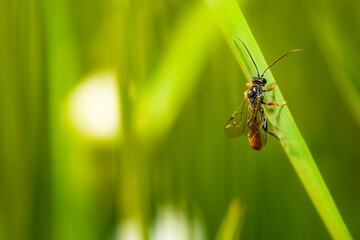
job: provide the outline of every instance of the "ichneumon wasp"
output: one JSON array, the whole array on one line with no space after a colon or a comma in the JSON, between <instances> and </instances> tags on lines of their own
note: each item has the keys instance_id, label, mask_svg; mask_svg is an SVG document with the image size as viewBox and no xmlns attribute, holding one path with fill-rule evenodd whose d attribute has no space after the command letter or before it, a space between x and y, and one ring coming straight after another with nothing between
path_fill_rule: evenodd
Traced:
<instances>
[{"instance_id":1,"label":"ichneumon wasp","mask_svg":"<svg viewBox=\"0 0 360 240\"><path fill-rule=\"evenodd\" d=\"M268 89L263 89L267 82L264 75L267 70L280 60L289 54L301 51L301 49L294 49L284 54L277 59L266 68L260 76L257 66L250 52L244 42L240 39L239 39L243 44L255 67L257 72L257 77L251 77L251 83L246 83L247 89L244 93L244 98L241 104L228 121L225 126L225 136L232 138L237 137L246 133L252 149L259 150L267 143L267 133L279 139L274 133L269 130L270 124L266 118L262 104L270 106L282 106L286 104L286 102L280 104L276 102L264 102L264 93L272 91L277 83L275 81Z\"/></svg>"}]
</instances>

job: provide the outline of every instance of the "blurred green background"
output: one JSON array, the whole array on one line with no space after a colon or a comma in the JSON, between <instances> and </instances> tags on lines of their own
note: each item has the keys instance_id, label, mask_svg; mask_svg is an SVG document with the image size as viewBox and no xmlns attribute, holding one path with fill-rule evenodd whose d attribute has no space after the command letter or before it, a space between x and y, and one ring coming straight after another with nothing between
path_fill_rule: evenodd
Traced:
<instances>
[{"instance_id":1,"label":"blurred green background","mask_svg":"<svg viewBox=\"0 0 360 240\"><path fill-rule=\"evenodd\" d=\"M241 239L330 239L329 235L276 139L270 137L266 146L258 153L251 149L246 138L226 139L223 132L224 124L241 102L246 81L204 1L191 0L135 0L76 0L2 0L0 4L1 55L0 108L0 239L238 239L240 231ZM358 76L360 63L360 26L359 3L354 0L330 1L271 1L260 0L238 2L266 58L270 62L288 50L301 47L305 52L287 58L272 69L284 96L344 219L354 238L360 238L360 81Z\"/></svg>"}]
</instances>

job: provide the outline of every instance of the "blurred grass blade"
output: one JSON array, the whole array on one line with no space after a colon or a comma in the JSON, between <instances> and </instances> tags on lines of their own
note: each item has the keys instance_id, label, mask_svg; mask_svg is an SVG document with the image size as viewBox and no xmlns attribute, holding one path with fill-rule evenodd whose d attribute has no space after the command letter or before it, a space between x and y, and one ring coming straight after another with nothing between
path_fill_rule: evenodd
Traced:
<instances>
[{"instance_id":1,"label":"blurred grass blade","mask_svg":"<svg viewBox=\"0 0 360 240\"><path fill-rule=\"evenodd\" d=\"M344 100L348 106L350 112L352 113L356 120L358 125L360 126L360 85L358 79L358 70L359 56L355 45L347 38L345 34L338 34L342 32L341 28L335 20L337 15L331 13L331 9L327 7L327 4L323 4L321 9L324 9L322 16L322 18L318 18L317 13L313 7L308 7L308 11L313 23L312 25L314 35L317 37L319 48L323 53L325 60L342 95ZM327 41L323 41L324 36L326 36Z\"/></svg>"},{"instance_id":2,"label":"blurred grass blade","mask_svg":"<svg viewBox=\"0 0 360 240\"><path fill-rule=\"evenodd\" d=\"M214 26L216 26L203 2L199 2L192 6L188 11L180 20L172 42L165 52L163 57L157 67L147 79L148 84L141 92L134 118L136 121L135 126L138 136L144 137L155 138L165 134L174 121L185 101L191 93L197 82L196 77L206 62L210 46L212 47L218 32Z\"/></svg>"},{"instance_id":3,"label":"blurred grass blade","mask_svg":"<svg viewBox=\"0 0 360 240\"><path fill-rule=\"evenodd\" d=\"M218 240L223 240L240 239L240 237L241 229L244 217L244 211L245 209L243 205L236 199L234 199L230 204L228 208L228 210L222 222L216 237L215 239Z\"/></svg>"},{"instance_id":4,"label":"blurred grass blade","mask_svg":"<svg viewBox=\"0 0 360 240\"><path fill-rule=\"evenodd\" d=\"M122 221L140 221L139 225L143 235L146 236L146 216L150 200L146 183L150 182L148 172L151 168L149 160L149 156L146 152L149 143L156 145L156 140L165 135L175 120L185 102L191 94L197 83L197 77L208 59L207 54L220 34L204 2L195 2L182 12L175 27L169 43L158 62L146 78L140 89L136 92L137 96L134 102L134 108L126 112L130 128L127 140L122 147L121 171L119 175L123 184L120 191L123 200L120 207L122 212ZM122 101L129 103L131 101Z\"/></svg>"},{"instance_id":5,"label":"blurred grass blade","mask_svg":"<svg viewBox=\"0 0 360 240\"><path fill-rule=\"evenodd\" d=\"M71 227L81 222L69 203L73 184L69 182L68 168L68 150L69 144L66 136L61 109L64 99L77 79L79 74L78 56L77 54L75 40L70 13L70 7L66 1L58 1L44 0L43 4L45 21L44 22L46 43L47 73L48 103L49 125L49 131L51 158L53 194L53 207L54 224L53 233L54 239L74 239L86 236L91 233L86 229L79 227L77 232L71 231Z\"/></svg>"},{"instance_id":6,"label":"blurred grass blade","mask_svg":"<svg viewBox=\"0 0 360 240\"><path fill-rule=\"evenodd\" d=\"M301 135L287 106L280 108L271 108L271 115L270 109L266 108L265 110L270 121L275 127L277 136L281 139L282 146L317 210L323 222L333 239L351 239L351 236L337 208L305 142ZM207 0L208 5L216 18L227 40L241 67L248 79L252 76L251 72L254 72L254 66L244 49L236 38L241 38L246 44L260 69L265 69L267 65L258 45L249 28L246 21L235 0ZM277 85L276 86L273 93L272 100L279 102L285 102ZM269 70L266 75L269 85L275 80Z\"/></svg>"}]
</instances>

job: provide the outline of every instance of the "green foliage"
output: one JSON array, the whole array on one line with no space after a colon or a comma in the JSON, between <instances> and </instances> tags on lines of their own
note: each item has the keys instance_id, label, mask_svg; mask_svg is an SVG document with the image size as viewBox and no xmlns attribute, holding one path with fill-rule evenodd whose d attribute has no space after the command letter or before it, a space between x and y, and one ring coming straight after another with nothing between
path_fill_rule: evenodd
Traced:
<instances>
[{"instance_id":1,"label":"green foliage","mask_svg":"<svg viewBox=\"0 0 360 240\"><path fill-rule=\"evenodd\" d=\"M222 240L239 239L240 237L241 228L243 217L244 217L245 207L240 204L238 200L234 199L230 204L228 210L224 219L217 234L215 239L218 240Z\"/></svg>"},{"instance_id":2,"label":"green foliage","mask_svg":"<svg viewBox=\"0 0 360 240\"><path fill-rule=\"evenodd\" d=\"M2 54L0 60L0 239L128 239L132 236L142 239L164 239L167 233L183 239L321 239L329 237L325 224L333 238L347 239L349 235L323 182L324 178L354 238L360 237L358 225L360 193L358 137L359 133L359 85L357 79L357 65L360 39L353 26L358 26L358 2L351 0L329 3L323 0L294 2L274 1L241 1L242 15L235 1L121 0L98 1L42 0L0 1L0 48ZM238 37L245 41L261 70L267 66L264 56L270 61L289 49L304 48L304 53L289 57L272 68L279 86L266 96L267 100L282 102L286 100L289 105L282 108L266 107L266 112L281 141L269 136L267 145L258 153L251 149L246 138L229 139L224 136L224 124L242 100L246 82L254 73L254 68ZM71 98L90 77L108 71L117 78L120 114L117 138L100 138L82 133L75 126L70 113ZM89 107L84 100L78 111L99 109L95 101ZM89 99L106 99L109 95L102 95L93 89ZM96 120L104 111L95 112L88 120ZM269 84L275 80L270 71L265 74ZM310 148L322 175L318 171L306 146ZM304 190L304 186L316 207L316 213ZM221 24L227 44L223 39L216 21ZM100 109L114 110L111 106L101 104ZM89 123L83 119L81 126Z\"/></svg>"},{"instance_id":3,"label":"green foliage","mask_svg":"<svg viewBox=\"0 0 360 240\"><path fill-rule=\"evenodd\" d=\"M267 114L274 127L284 149L315 206L328 230L334 239L351 239L350 235L334 202L323 180L310 152L293 119L287 106L276 109ZM238 41L235 36L238 36L249 45L255 61L259 65L260 69L266 69L267 64L242 14L236 4L234 0L222 1L208 0L209 5L213 10L224 33L234 52L238 59L241 59L240 64L250 78L249 74L253 68L251 59L247 55L246 51L240 51L241 46L237 45ZM278 87L274 88L274 99L278 102L285 102ZM269 85L275 81L270 70L266 75Z\"/></svg>"}]
</instances>

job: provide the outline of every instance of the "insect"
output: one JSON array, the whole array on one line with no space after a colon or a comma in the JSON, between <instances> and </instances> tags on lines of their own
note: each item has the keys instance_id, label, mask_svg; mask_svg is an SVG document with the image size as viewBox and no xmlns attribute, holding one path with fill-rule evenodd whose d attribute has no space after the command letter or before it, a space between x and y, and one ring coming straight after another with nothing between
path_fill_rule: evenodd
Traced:
<instances>
[{"instance_id":1,"label":"insect","mask_svg":"<svg viewBox=\"0 0 360 240\"><path fill-rule=\"evenodd\" d=\"M228 121L225 126L225 136L232 138L247 134L248 139L251 146L254 150L259 150L267 143L267 133L273 136L279 140L277 136L268 129L271 127L266 117L262 105L263 104L270 106L282 106L286 104L286 102L280 104L276 102L264 102L264 93L272 91L277 83L275 82L267 89L263 89L267 82L264 75L267 70L280 60L289 54L301 51L301 49L294 49L284 54L268 66L260 76L257 66L250 52L244 42L240 40L244 46L252 61L257 71L257 77L251 77L251 83L246 83L247 89L244 93L244 98L241 104Z\"/></svg>"}]
</instances>

